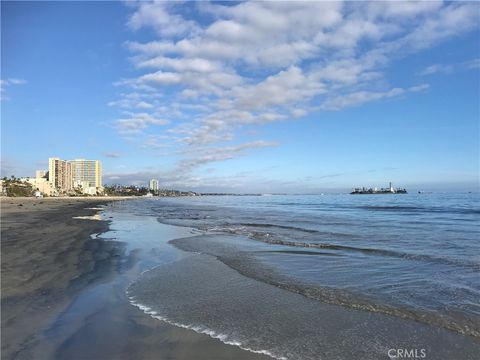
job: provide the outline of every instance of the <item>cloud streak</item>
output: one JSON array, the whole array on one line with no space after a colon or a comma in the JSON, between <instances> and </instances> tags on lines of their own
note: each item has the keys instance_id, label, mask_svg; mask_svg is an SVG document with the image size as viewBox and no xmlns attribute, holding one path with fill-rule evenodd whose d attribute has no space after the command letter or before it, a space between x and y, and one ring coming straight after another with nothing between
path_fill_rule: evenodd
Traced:
<instances>
[{"instance_id":1,"label":"cloud streak","mask_svg":"<svg viewBox=\"0 0 480 360\"><path fill-rule=\"evenodd\" d=\"M114 121L114 125L119 132L123 134L137 134L148 127L153 125L160 126L168 124L169 122L168 120L156 118L150 114L144 112L138 113L126 112L127 118L118 119Z\"/></svg>"},{"instance_id":2,"label":"cloud streak","mask_svg":"<svg viewBox=\"0 0 480 360\"><path fill-rule=\"evenodd\" d=\"M120 158L121 156L121 154L117 152L108 152L104 155L107 157L112 158Z\"/></svg>"},{"instance_id":3,"label":"cloud streak","mask_svg":"<svg viewBox=\"0 0 480 360\"><path fill-rule=\"evenodd\" d=\"M0 80L0 100L5 101L10 100L10 99L6 94L7 88L11 86L22 85L26 84L27 82L26 80L17 78L6 78L8 79L4 79Z\"/></svg>"}]
</instances>

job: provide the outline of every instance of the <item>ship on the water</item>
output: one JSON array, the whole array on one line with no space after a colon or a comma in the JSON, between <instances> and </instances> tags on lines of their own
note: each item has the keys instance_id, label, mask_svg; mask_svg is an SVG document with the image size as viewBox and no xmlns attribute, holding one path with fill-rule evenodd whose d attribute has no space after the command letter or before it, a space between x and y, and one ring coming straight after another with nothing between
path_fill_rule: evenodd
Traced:
<instances>
[{"instance_id":1,"label":"ship on the water","mask_svg":"<svg viewBox=\"0 0 480 360\"><path fill-rule=\"evenodd\" d=\"M353 191L349 194L407 194L407 191L404 187L403 189L399 188L394 188L392 187L392 183L390 181L389 186L389 188L368 188L368 189L364 187L362 188L353 188Z\"/></svg>"}]
</instances>

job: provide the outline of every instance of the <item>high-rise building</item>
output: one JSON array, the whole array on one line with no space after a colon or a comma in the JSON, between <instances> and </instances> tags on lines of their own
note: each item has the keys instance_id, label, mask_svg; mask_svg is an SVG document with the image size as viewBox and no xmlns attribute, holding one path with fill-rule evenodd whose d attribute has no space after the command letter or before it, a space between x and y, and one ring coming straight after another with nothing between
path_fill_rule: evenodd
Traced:
<instances>
[{"instance_id":1,"label":"high-rise building","mask_svg":"<svg viewBox=\"0 0 480 360\"><path fill-rule=\"evenodd\" d=\"M58 158L49 158L49 167L48 178L51 185L60 192L68 192L74 189L81 189L82 193L96 194L98 190L102 191L102 175L101 162L98 160L92 160L78 159L66 161Z\"/></svg>"},{"instance_id":2,"label":"high-rise building","mask_svg":"<svg viewBox=\"0 0 480 360\"><path fill-rule=\"evenodd\" d=\"M149 183L149 189L152 191L158 191L159 189L159 184L158 180L154 179L151 179Z\"/></svg>"},{"instance_id":3,"label":"high-rise building","mask_svg":"<svg viewBox=\"0 0 480 360\"><path fill-rule=\"evenodd\" d=\"M68 161L72 165L73 179L74 186L82 185L82 188L88 187L101 188L102 186L102 174L101 163L99 160L95 160L76 159Z\"/></svg>"},{"instance_id":4,"label":"high-rise building","mask_svg":"<svg viewBox=\"0 0 480 360\"><path fill-rule=\"evenodd\" d=\"M52 187L62 192L70 191L73 187L73 180L72 165L67 161L62 160L58 158L49 158L49 175L48 179Z\"/></svg>"}]
</instances>

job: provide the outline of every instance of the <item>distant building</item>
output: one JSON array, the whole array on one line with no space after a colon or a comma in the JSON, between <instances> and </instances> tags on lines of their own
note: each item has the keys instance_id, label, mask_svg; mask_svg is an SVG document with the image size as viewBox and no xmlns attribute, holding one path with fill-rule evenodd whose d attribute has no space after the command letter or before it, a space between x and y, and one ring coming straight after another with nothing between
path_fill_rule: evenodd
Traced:
<instances>
[{"instance_id":1,"label":"distant building","mask_svg":"<svg viewBox=\"0 0 480 360\"><path fill-rule=\"evenodd\" d=\"M72 165L68 161L62 160L58 158L49 158L49 176L48 180L53 188L57 189L60 192L67 192L73 189L73 176Z\"/></svg>"},{"instance_id":2,"label":"distant building","mask_svg":"<svg viewBox=\"0 0 480 360\"><path fill-rule=\"evenodd\" d=\"M29 183L32 187L35 192L36 197L38 192L41 196L45 195L49 196L53 196L57 194L56 190L49 181L48 176L48 171L44 170L37 170L34 178L22 178L21 181Z\"/></svg>"},{"instance_id":3,"label":"distant building","mask_svg":"<svg viewBox=\"0 0 480 360\"><path fill-rule=\"evenodd\" d=\"M47 175L48 171L44 170L36 170L36 179L43 178L45 178Z\"/></svg>"},{"instance_id":4,"label":"distant building","mask_svg":"<svg viewBox=\"0 0 480 360\"><path fill-rule=\"evenodd\" d=\"M31 184L34 191L37 191L44 195L51 196L57 195L57 193L55 189L48 180L47 178L41 177L35 177L37 178L32 178L22 179L22 180Z\"/></svg>"},{"instance_id":5,"label":"distant building","mask_svg":"<svg viewBox=\"0 0 480 360\"><path fill-rule=\"evenodd\" d=\"M102 172L101 163L99 160L95 160L76 159L68 161L72 165L73 181L74 187L80 187L85 190L88 188L100 189L102 186Z\"/></svg>"},{"instance_id":6,"label":"distant building","mask_svg":"<svg viewBox=\"0 0 480 360\"><path fill-rule=\"evenodd\" d=\"M82 159L68 160L68 161L57 158L49 158L49 163L48 180L52 187L60 193L66 193L71 192L74 190L79 190L83 193L93 195L99 192L103 191L102 184L102 171L101 162L98 160L88 160Z\"/></svg>"},{"instance_id":7,"label":"distant building","mask_svg":"<svg viewBox=\"0 0 480 360\"><path fill-rule=\"evenodd\" d=\"M154 179L151 179L149 183L149 189L152 191L157 192L159 189L159 184L158 180Z\"/></svg>"}]
</instances>

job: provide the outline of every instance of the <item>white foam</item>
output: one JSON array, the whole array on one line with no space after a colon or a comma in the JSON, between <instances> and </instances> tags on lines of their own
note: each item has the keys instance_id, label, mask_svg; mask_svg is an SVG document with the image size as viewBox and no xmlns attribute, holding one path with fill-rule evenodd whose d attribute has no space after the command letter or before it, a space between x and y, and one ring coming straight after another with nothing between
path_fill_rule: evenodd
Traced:
<instances>
[{"instance_id":1,"label":"white foam","mask_svg":"<svg viewBox=\"0 0 480 360\"><path fill-rule=\"evenodd\" d=\"M101 216L98 214L94 214L96 215L88 216L77 216L73 217L73 219L77 219L92 220L98 221L102 220Z\"/></svg>"},{"instance_id":2,"label":"white foam","mask_svg":"<svg viewBox=\"0 0 480 360\"><path fill-rule=\"evenodd\" d=\"M228 345L236 346L242 349L253 353L262 354L269 356L275 359L282 360L287 360L287 358L281 356L275 355L267 350L258 350L252 349L243 345L240 341L232 340L228 340L228 335L215 332L215 331L201 326L189 325L178 323L170 320L154 311L149 307L141 304L135 301L133 296L128 296L128 291L126 296L130 299L130 303L146 313L152 317L158 320L163 321L171 325L186 329L192 330L198 333L205 334L211 337L219 340L224 343Z\"/></svg>"}]
</instances>

